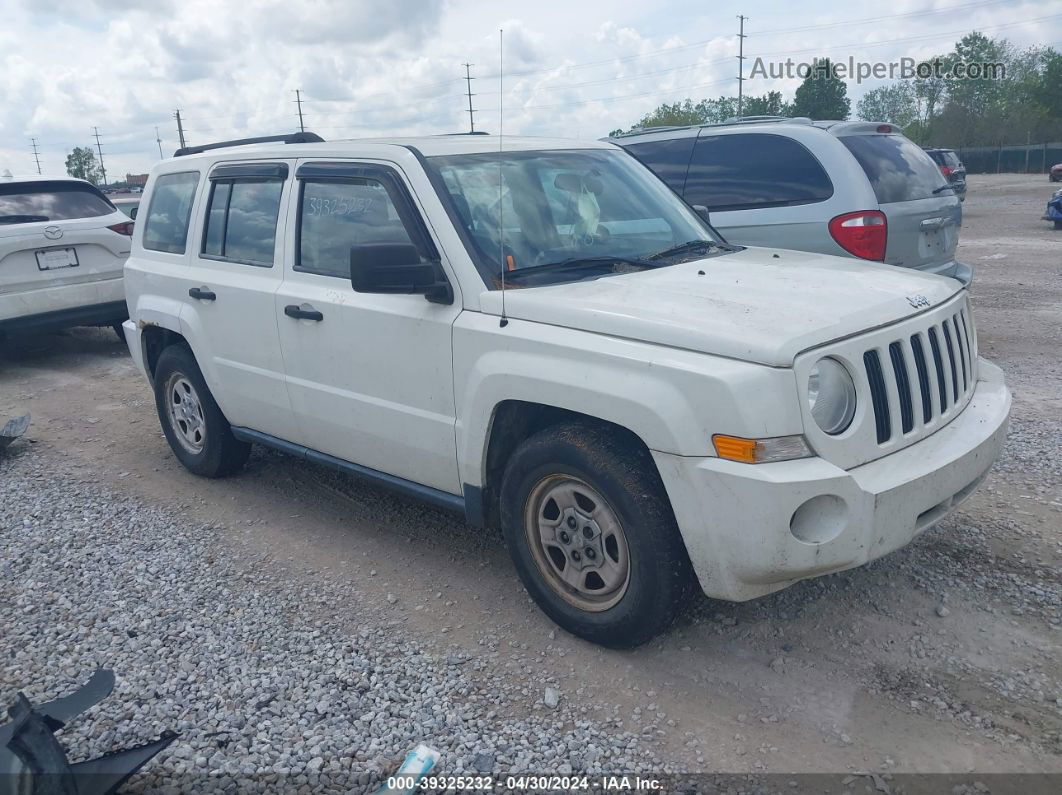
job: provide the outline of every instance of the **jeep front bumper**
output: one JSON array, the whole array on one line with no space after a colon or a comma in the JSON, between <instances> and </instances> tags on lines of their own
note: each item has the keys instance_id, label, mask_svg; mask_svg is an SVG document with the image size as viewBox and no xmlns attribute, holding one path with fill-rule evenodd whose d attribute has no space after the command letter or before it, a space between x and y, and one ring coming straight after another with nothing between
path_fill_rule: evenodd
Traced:
<instances>
[{"instance_id":1,"label":"jeep front bumper","mask_svg":"<svg viewBox=\"0 0 1062 795\"><path fill-rule=\"evenodd\" d=\"M936 433L904 449L847 471L817 457L762 465L741 464L713 457L695 458L653 452L692 563L704 592L711 597L735 601L751 599L783 588L799 580L858 566L899 548L940 520L972 493L996 460L1004 441L1012 399L999 368L981 358L975 394L963 412Z\"/></svg>"}]
</instances>

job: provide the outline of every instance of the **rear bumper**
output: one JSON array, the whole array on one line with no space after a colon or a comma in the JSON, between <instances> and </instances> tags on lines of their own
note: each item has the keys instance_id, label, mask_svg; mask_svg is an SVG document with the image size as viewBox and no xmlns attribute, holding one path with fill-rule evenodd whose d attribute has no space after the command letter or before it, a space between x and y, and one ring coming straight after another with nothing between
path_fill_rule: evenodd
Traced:
<instances>
[{"instance_id":1,"label":"rear bumper","mask_svg":"<svg viewBox=\"0 0 1062 795\"><path fill-rule=\"evenodd\" d=\"M108 323L120 321L128 317L122 276L120 272L114 277L81 283L47 286L32 290L0 294L0 328L7 330L33 330Z\"/></svg>"},{"instance_id":2,"label":"rear bumper","mask_svg":"<svg viewBox=\"0 0 1062 795\"><path fill-rule=\"evenodd\" d=\"M961 282L966 288L972 284L973 270L970 265L954 260L952 261L928 267L917 269L923 272L954 278Z\"/></svg>"},{"instance_id":3,"label":"rear bumper","mask_svg":"<svg viewBox=\"0 0 1062 795\"><path fill-rule=\"evenodd\" d=\"M974 395L962 414L934 434L904 449L846 472L818 457L763 465L740 464L716 458L691 458L653 452L695 570L706 595L740 602L781 589L799 580L856 567L901 547L945 516L973 492L997 458L1005 437L1012 399L998 368L982 359Z\"/></svg>"}]
</instances>

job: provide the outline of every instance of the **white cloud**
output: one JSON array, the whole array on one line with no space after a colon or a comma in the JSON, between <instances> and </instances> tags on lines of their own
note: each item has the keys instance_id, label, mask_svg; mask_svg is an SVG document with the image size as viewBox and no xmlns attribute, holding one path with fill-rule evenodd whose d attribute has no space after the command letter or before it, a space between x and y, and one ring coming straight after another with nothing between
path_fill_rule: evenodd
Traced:
<instances>
[{"instance_id":1,"label":"white cloud","mask_svg":"<svg viewBox=\"0 0 1062 795\"><path fill-rule=\"evenodd\" d=\"M126 0L24 0L7 9L0 35L0 167L23 173L34 168L29 136L40 139L46 170L59 173L72 146L93 144L92 125L100 127L109 174L144 171L157 159L156 124L168 155L177 146L172 111L181 107L190 143L296 129L294 88L302 90L307 126L330 138L458 131L468 126L462 62L472 61L478 129L497 129L498 28L505 28L506 75L506 132L597 137L631 123L659 103L736 93L736 19L697 0L672 0L665 6L618 4L601 0L506 0L489 4L476 0ZM1062 12L1062 0L978 3L972 0L903 0L877 12L866 6L840 9L826 0L805 0L797 16L792 5L776 0L748 0L746 54L810 59L814 54L888 60L902 55L923 56L949 49L962 32L976 27L1024 46L1036 43L1062 45L1060 20L1010 24ZM836 26L838 21L970 4L968 10ZM748 94L780 89L790 96L798 81L749 81ZM769 33L814 24L827 25L818 29Z\"/></svg>"}]
</instances>

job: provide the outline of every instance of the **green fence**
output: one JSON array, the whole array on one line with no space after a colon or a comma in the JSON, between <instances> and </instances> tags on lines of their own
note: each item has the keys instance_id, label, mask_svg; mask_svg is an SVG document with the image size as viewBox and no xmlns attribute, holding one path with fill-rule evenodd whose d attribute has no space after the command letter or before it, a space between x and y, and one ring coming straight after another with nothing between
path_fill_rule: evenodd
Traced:
<instances>
[{"instance_id":1,"label":"green fence","mask_svg":"<svg viewBox=\"0 0 1062 795\"><path fill-rule=\"evenodd\" d=\"M996 147L970 147L957 150L968 173L1023 173L1046 174L1053 165L1062 163L1062 142Z\"/></svg>"}]
</instances>

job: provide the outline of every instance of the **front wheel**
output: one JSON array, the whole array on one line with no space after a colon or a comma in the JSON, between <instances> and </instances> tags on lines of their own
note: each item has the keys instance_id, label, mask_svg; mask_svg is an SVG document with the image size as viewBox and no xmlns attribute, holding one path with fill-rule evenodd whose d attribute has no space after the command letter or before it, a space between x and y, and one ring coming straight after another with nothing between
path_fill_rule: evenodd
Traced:
<instances>
[{"instance_id":1,"label":"front wheel","mask_svg":"<svg viewBox=\"0 0 1062 795\"><path fill-rule=\"evenodd\" d=\"M501 519L505 538L521 580L540 608L564 629L589 641L613 647L631 647L645 642L667 627L682 606L692 581L690 565L667 496L648 450L603 428L576 423L547 429L525 441L511 457L504 474L501 491Z\"/></svg>"},{"instance_id":2,"label":"front wheel","mask_svg":"<svg viewBox=\"0 0 1062 795\"><path fill-rule=\"evenodd\" d=\"M249 457L250 445L235 438L228 423L207 386L193 354L186 345L174 345L165 349L160 356L155 369L154 380L156 407L164 433L175 455L187 469L198 475L213 478L226 476L240 469Z\"/></svg>"}]
</instances>

